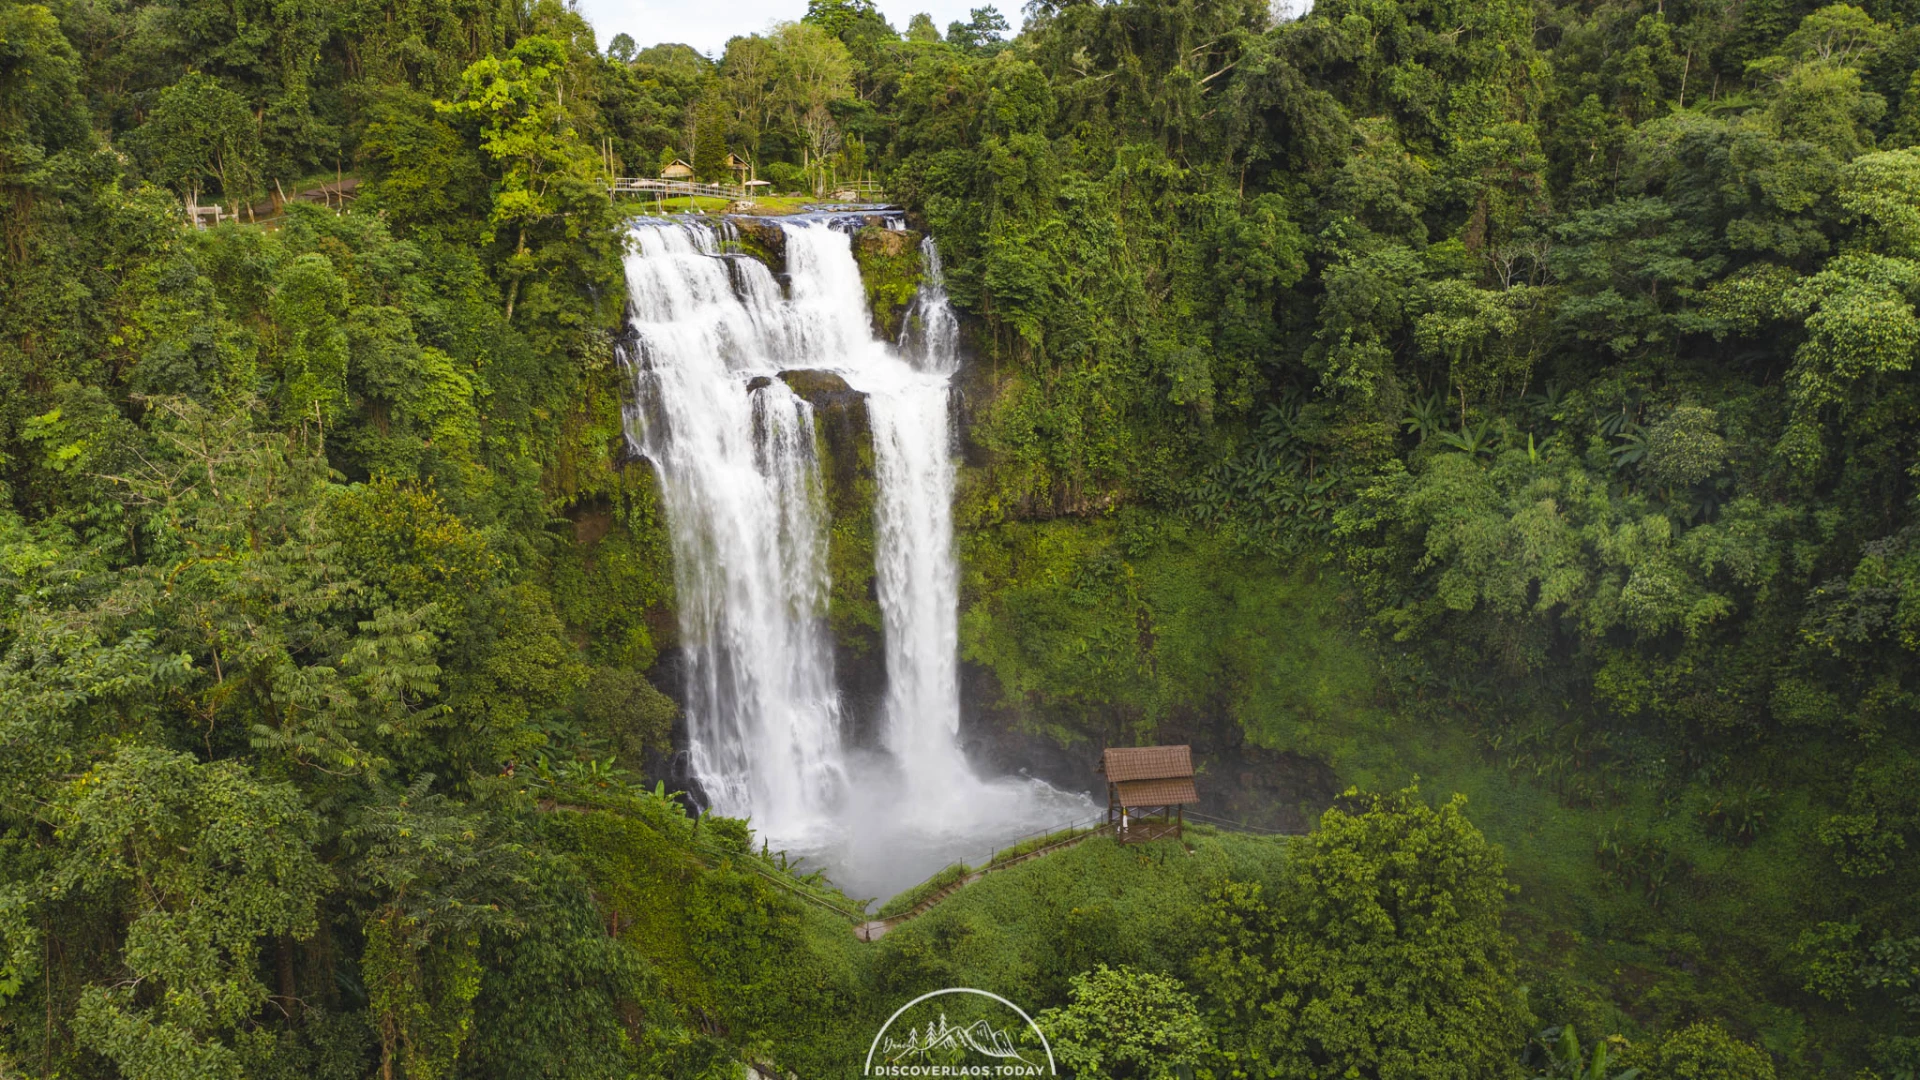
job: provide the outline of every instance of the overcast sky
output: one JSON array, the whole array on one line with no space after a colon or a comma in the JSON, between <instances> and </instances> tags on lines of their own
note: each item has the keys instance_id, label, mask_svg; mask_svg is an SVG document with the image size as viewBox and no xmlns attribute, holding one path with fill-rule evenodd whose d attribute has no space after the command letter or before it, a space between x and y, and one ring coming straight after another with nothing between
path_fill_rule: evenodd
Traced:
<instances>
[{"instance_id":1,"label":"overcast sky","mask_svg":"<svg viewBox=\"0 0 1920 1080\"><path fill-rule=\"evenodd\" d=\"M662 43L684 43L718 60L727 40L735 36L765 31L773 23L799 20L807 11L807 0L575 0L593 26L602 49L617 33L627 32L640 48ZM943 34L950 22L969 20L972 7L992 3L1010 23L1009 37L1018 33L1023 21L1021 10L1027 0L875 0L880 12L896 29L904 33L913 14L926 11ZM1280 18L1299 17L1312 9L1312 0L1269 0L1271 10Z\"/></svg>"},{"instance_id":2,"label":"overcast sky","mask_svg":"<svg viewBox=\"0 0 1920 1080\"><path fill-rule=\"evenodd\" d=\"M617 33L627 32L640 47L666 42L684 43L717 58L730 37L762 31L775 22L799 20L807 11L807 0L577 0L580 9L593 25L602 49ZM971 7L984 5L989 0L876 0L879 10L895 28L904 32L913 13L928 12L942 32L951 21L968 19ZM1020 9L1025 0L1006 0L995 4L1017 32L1021 20Z\"/></svg>"}]
</instances>

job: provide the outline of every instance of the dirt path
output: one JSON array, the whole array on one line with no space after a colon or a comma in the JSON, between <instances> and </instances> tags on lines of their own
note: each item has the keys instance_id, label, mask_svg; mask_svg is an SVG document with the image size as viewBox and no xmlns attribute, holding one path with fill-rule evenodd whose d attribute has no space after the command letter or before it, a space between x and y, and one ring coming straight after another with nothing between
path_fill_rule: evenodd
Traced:
<instances>
[{"instance_id":1,"label":"dirt path","mask_svg":"<svg viewBox=\"0 0 1920 1080\"><path fill-rule=\"evenodd\" d=\"M1107 834L1107 826L1101 825L1088 832L1076 835L995 864L974 870L924 898L907 911L887 918L871 920L855 926L855 934L860 940L870 942L880 938L893 927L923 914L960 889L992 873L1075 845L1093 837Z\"/></svg>"}]
</instances>

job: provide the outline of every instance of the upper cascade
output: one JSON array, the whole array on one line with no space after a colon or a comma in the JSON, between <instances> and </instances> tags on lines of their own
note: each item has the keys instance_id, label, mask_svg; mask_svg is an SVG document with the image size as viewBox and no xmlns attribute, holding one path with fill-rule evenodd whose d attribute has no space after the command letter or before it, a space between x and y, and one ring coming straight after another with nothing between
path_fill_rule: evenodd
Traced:
<instances>
[{"instance_id":1,"label":"upper cascade","mask_svg":"<svg viewBox=\"0 0 1920 1080\"><path fill-rule=\"evenodd\" d=\"M949 381L959 367L958 322L946 298L935 244L923 243L923 280L898 343L876 338L848 229L872 223L862 214L754 220L749 229L777 229L786 285L760 260L729 253L740 224L683 219L635 221L627 264L636 392L629 433L659 472L674 555L692 765L715 811L752 819L771 843L824 862L844 889L877 893L918 880L960 852L1085 813L1082 799L1025 781L989 786L973 774L960 750L957 639L958 583L951 516L954 464ZM829 522L813 405L786 382L802 371L832 373L865 398L872 439L874 584L883 624L886 688L878 746L851 738L830 630Z\"/></svg>"}]
</instances>

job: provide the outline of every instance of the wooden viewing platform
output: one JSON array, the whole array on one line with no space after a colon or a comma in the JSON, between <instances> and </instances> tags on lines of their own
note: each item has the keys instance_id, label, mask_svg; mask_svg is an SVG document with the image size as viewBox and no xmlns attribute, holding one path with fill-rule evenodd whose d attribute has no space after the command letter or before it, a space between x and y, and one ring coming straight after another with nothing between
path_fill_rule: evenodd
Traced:
<instances>
[{"instance_id":1,"label":"wooden viewing platform","mask_svg":"<svg viewBox=\"0 0 1920 1080\"><path fill-rule=\"evenodd\" d=\"M1121 844L1181 837L1185 805L1198 802L1189 745L1105 749L1099 769L1108 780L1108 805L1107 824Z\"/></svg>"}]
</instances>

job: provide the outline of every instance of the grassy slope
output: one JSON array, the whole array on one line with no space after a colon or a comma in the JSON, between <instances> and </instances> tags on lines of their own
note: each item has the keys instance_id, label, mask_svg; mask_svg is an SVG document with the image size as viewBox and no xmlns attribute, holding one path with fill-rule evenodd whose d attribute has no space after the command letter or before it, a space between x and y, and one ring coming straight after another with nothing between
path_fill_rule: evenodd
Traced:
<instances>
[{"instance_id":1,"label":"grassy slope","mask_svg":"<svg viewBox=\"0 0 1920 1080\"><path fill-rule=\"evenodd\" d=\"M896 1002L944 986L972 986L1002 994L1031 1011L1063 1003L1067 978L1099 963L1126 964L1182 976L1202 941L1198 915L1214 885L1228 878L1276 883L1284 870L1285 840L1193 830L1186 839L1191 851L1167 841L1123 847L1104 836L988 876L958 892L926 914L896 928L875 945L874 974L877 989Z\"/></svg>"},{"instance_id":2,"label":"grassy slope","mask_svg":"<svg viewBox=\"0 0 1920 1080\"><path fill-rule=\"evenodd\" d=\"M550 836L586 870L613 930L647 959L663 997L688 1026L718 1034L763 1059L807 1077L852 1077L883 1019L897 1006L928 990L963 985L1000 993L1032 1012L1064 1003L1067 978L1098 963L1129 964L1181 976L1199 943L1196 914L1216 883L1228 878L1276 883L1283 872L1285 841L1193 830L1190 851L1168 841L1124 848L1102 837L989 875L871 945L856 940L850 922L795 898L742 866L751 857L715 858L674 814L561 810L545 816Z\"/></svg>"},{"instance_id":3,"label":"grassy slope","mask_svg":"<svg viewBox=\"0 0 1920 1080\"><path fill-rule=\"evenodd\" d=\"M963 535L966 578L962 639L966 657L993 670L1004 691L1002 721L1064 739L1148 739L1210 721L1237 724L1251 746L1308 755L1329 764L1342 784L1387 791L1417 780L1431 798L1465 792L1472 820L1507 851L1510 878L1519 886L1512 922L1529 963L1542 1024L1565 1021L1632 1034L1706 1015L1719 1016L1809 1073L1818 1048L1802 1015L1779 1004L1800 1000L1788 953L1801 919L1797 899L1826 888L1802 839L1812 833L1796 805L1772 805L1768 826L1748 848L1704 835L1697 810L1704 791L1656 792L1652 771L1623 783L1621 801L1596 807L1569 805L1524 768L1514 768L1450 719L1424 720L1398 710L1387 690L1387 658L1358 631L1355 600L1335 576L1308 565L1283 565L1233 552L1219 540L1169 524L1101 519L1002 524ZM1651 897L1644 882L1605 873L1596 847L1609 832L1649 849L1644 863L1666 867L1667 882ZM1821 1018L1825 1043L1866 1036L1831 1010Z\"/></svg>"}]
</instances>

